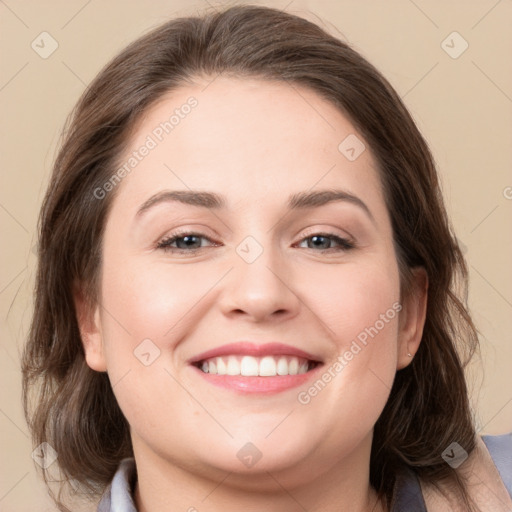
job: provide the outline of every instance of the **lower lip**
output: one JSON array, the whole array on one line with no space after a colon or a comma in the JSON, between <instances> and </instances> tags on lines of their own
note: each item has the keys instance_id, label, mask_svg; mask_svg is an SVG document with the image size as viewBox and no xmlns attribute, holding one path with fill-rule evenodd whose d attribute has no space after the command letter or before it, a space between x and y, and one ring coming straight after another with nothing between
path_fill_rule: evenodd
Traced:
<instances>
[{"instance_id":1,"label":"lower lip","mask_svg":"<svg viewBox=\"0 0 512 512\"><path fill-rule=\"evenodd\" d=\"M294 388L303 384L313 377L321 366L319 365L306 373L294 375L268 377L250 376L249 377L241 376L219 375L206 373L194 366L192 368L196 371L208 382L219 387L230 389L242 393L273 394L285 391Z\"/></svg>"}]
</instances>

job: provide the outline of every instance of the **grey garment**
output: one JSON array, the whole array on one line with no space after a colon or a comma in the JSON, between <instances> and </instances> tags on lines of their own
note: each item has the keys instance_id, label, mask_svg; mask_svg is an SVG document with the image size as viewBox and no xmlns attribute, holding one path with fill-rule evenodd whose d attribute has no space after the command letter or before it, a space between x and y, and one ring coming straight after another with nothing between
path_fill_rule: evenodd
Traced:
<instances>
[{"instance_id":1,"label":"grey garment","mask_svg":"<svg viewBox=\"0 0 512 512\"><path fill-rule=\"evenodd\" d=\"M410 469L406 469L402 474L398 476L395 484L392 503L391 504L391 512L428 512L423 497L419 481L414 471Z\"/></svg>"},{"instance_id":2,"label":"grey garment","mask_svg":"<svg viewBox=\"0 0 512 512\"><path fill-rule=\"evenodd\" d=\"M105 492L97 508L97 512L137 512L133 498L133 493L136 477L136 466L133 458L127 458L122 461L111 483ZM423 498L419 481L414 471L408 469L397 480L391 512L428 512ZM512 432L502 435L483 435L482 438L512 499Z\"/></svg>"},{"instance_id":3,"label":"grey garment","mask_svg":"<svg viewBox=\"0 0 512 512\"><path fill-rule=\"evenodd\" d=\"M512 432L501 435L485 435L481 437L491 455L494 463L498 470L505 486L511 498L512 498Z\"/></svg>"}]
</instances>

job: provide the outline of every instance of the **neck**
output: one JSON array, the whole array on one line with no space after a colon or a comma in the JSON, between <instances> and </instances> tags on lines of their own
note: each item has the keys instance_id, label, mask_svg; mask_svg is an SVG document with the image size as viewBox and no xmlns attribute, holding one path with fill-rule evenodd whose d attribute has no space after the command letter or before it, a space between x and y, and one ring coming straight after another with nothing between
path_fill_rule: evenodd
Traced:
<instances>
[{"instance_id":1,"label":"neck","mask_svg":"<svg viewBox=\"0 0 512 512\"><path fill-rule=\"evenodd\" d=\"M354 451L327 468L310 461L304 461L290 469L278 470L262 470L243 474L211 468L187 467L162 458L145 445L133 442L138 476L134 494L136 506L139 512L156 512L162 510L181 510L189 512L235 512L242 510L250 512L264 510L271 512L342 512L385 512L385 507L377 498L376 491L369 485L369 458L371 443L371 435Z\"/></svg>"}]
</instances>

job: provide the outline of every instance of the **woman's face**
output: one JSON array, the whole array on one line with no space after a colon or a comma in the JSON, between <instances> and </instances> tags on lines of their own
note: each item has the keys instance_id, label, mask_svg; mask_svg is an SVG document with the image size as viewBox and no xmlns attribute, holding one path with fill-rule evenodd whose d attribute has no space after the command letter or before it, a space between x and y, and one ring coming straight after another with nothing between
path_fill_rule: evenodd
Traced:
<instances>
[{"instance_id":1,"label":"woman's face","mask_svg":"<svg viewBox=\"0 0 512 512\"><path fill-rule=\"evenodd\" d=\"M375 161L362 136L339 110L307 89L284 83L218 77L212 83L183 87L167 95L143 117L122 163L128 165L103 190L117 192L104 231L100 298L91 327L81 326L88 363L94 370L107 371L117 400L129 423L136 456L145 456L197 472L219 471L235 473L277 471L290 479L303 480L364 453L368 461L372 430L386 402L397 369L409 363L406 351L415 352L421 334L414 305L401 311L398 268L392 241L392 231ZM100 201L104 192L94 191Z\"/></svg>"}]
</instances>

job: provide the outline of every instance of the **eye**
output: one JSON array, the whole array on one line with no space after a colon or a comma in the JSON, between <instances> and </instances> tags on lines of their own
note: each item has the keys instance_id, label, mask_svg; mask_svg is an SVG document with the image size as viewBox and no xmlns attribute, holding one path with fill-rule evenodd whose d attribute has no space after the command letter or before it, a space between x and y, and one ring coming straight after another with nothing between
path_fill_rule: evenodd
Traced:
<instances>
[{"instance_id":1,"label":"eye","mask_svg":"<svg viewBox=\"0 0 512 512\"><path fill-rule=\"evenodd\" d=\"M188 232L184 232L180 233L176 233L160 240L157 245L157 249L163 249L164 251L177 252L193 252L205 247L201 242L201 240L207 240L213 244L211 245L219 245L214 243L207 237L200 233Z\"/></svg>"},{"instance_id":2,"label":"eye","mask_svg":"<svg viewBox=\"0 0 512 512\"><path fill-rule=\"evenodd\" d=\"M210 246L221 245L214 242L203 234L194 232L183 232L173 234L160 240L156 247L167 252L182 253L192 253L206 247L202 244L202 240L210 241ZM346 251L355 248L355 244L349 240L330 233L316 233L302 239L300 243L307 242L307 249L319 249L322 251ZM332 246L333 243L338 246Z\"/></svg>"},{"instance_id":3,"label":"eye","mask_svg":"<svg viewBox=\"0 0 512 512\"><path fill-rule=\"evenodd\" d=\"M307 248L312 249L320 249L324 251L347 251L351 249L355 248L355 244L349 240L345 238L343 238L331 233L316 233L303 239L300 243L307 242ZM331 242L333 242L339 246L337 247L332 247Z\"/></svg>"}]
</instances>

